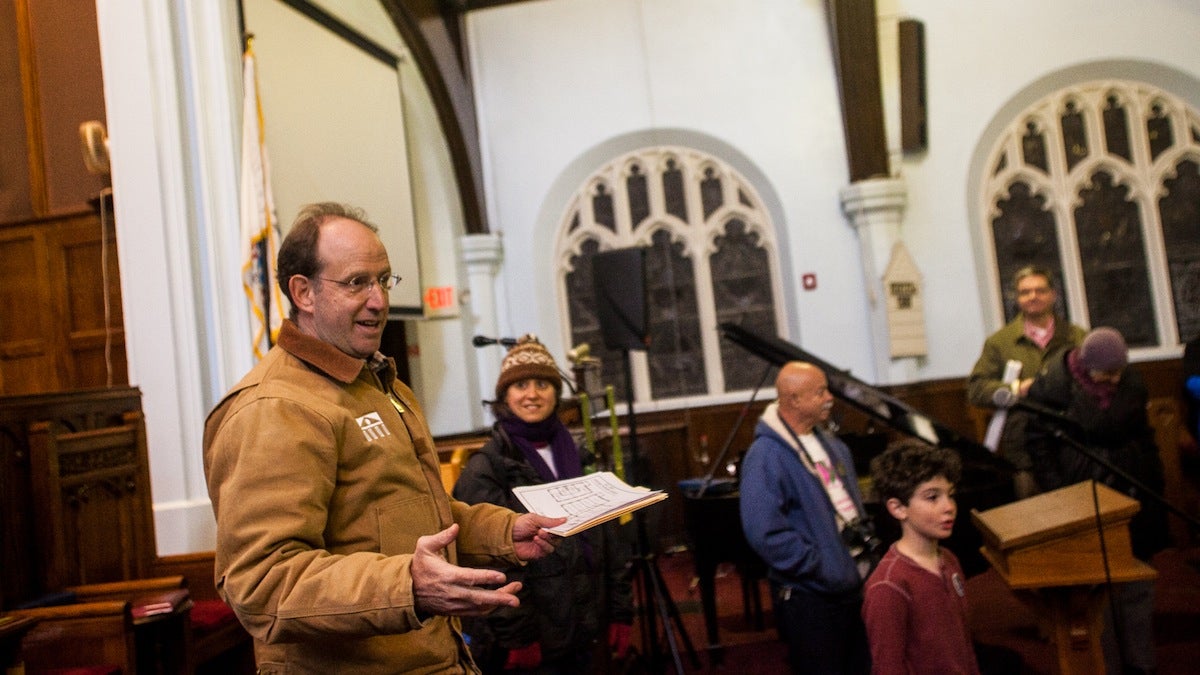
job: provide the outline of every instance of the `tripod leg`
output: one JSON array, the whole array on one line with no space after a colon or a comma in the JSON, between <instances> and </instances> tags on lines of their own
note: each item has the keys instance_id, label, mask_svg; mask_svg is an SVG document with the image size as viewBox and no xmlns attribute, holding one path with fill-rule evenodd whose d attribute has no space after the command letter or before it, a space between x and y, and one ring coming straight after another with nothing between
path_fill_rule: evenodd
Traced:
<instances>
[{"instance_id":1,"label":"tripod leg","mask_svg":"<svg viewBox=\"0 0 1200 675\"><path fill-rule=\"evenodd\" d=\"M664 628L670 641L678 672L682 674L681 663L677 647L674 643L674 633L670 627L672 621L694 667L698 669L702 666L684 625L680 614L675 603L667 590L656 557L650 556L647 562L648 569L659 603L659 611L662 617Z\"/></svg>"},{"instance_id":2,"label":"tripod leg","mask_svg":"<svg viewBox=\"0 0 1200 675\"><path fill-rule=\"evenodd\" d=\"M647 571L645 559L638 556L635 560L635 587L640 597L640 606L638 610L638 615L641 619L642 648L646 650L646 656L650 661L652 670L657 670L658 648L657 619L655 613L655 596Z\"/></svg>"},{"instance_id":3,"label":"tripod leg","mask_svg":"<svg viewBox=\"0 0 1200 675\"><path fill-rule=\"evenodd\" d=\"M659 619L662 623L664 632L675 666L677 675L683 675L684 671L671 623L669 610L665 601L660 579L656 576L656 566L647 558L644 562L644 570L646 577L653 588L653 603ZM651 629L656 631L657 627L656 622ZM657 654L655 654L655 661L657 661Z\"/></svg>"},{"instance_id":4,"label":"tripod leg","mask_svg":"<svg viewBox=\"0 0 1200 675\"><path fill-rule=\"evenodd\" d=\"M637 529L637 564L642 576L640 582L645 606L643 634L653 669L657 670L659 663L657 636L657 620L661 618L665 635L672 654L678 675L683 675L683 668L670 619L675 619L675 625L684 642L693 663L698 670L701 665L681 620L677 609L664 589L665 585L648 542L644 513L634 513ZM641 471L633 399L630 350L624 349L624 369L627 400L627 417L629 432L629 460L635 476L639 476Z\"/></svg>"}]
</instances>

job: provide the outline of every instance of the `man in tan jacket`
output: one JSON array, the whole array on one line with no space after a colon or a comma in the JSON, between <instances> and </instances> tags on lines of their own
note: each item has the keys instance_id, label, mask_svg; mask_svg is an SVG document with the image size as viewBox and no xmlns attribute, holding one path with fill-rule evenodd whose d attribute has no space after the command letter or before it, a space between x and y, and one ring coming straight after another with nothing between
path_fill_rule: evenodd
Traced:
<instances>
[{"instance_id":1,"label":"man in tan jacket","mask_svg":"<svg viewBox=\"0 0 1200 675\"><path fill-rule=\"evenodd\" d=\"M411 390L396 379L395 362L377 352L388 312L387 291L397 282L381 240L359 209L325 202L304 207L280 248L278 279L293 308L275 346L210 413L204 436L204 469L217 524L216 585L253 637L259 673L476 673L455 617L483 614L501 606L516 606L519 583L507 583L502 572L471 567L518 565L553 549L553 538L544 530L564 521L488 505L468 506L445 495L431 435Z\"/></svg>"}]
</instances>

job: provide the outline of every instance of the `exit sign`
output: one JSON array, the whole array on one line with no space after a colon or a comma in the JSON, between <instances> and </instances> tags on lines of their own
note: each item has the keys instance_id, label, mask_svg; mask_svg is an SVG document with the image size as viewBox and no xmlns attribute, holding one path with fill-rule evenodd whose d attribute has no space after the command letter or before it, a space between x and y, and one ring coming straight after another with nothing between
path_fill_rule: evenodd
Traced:
<instances>
[{"instance_id":1,"label":"exit sign","mask_svg":"<svg viewBox=\"0 0 1200 675\"><path fill-rule=\"evenodd\" d=\"M454 286L438 286L426 288L424 295L425 315L429 317L440 317L457 316L458 310L457 294Z\"/></svg>"}]
</instances>

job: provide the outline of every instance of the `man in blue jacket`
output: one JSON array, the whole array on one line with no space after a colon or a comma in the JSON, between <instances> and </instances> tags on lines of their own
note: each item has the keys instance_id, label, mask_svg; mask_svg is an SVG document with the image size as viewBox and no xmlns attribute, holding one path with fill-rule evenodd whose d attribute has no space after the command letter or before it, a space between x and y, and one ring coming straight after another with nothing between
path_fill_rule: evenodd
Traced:
<instances>
[{"instance_id":1,"label":"man in blue jacket","mask_svg":"<svg viewBox=\"0 0 1200 675\"><path fill-rule=\"evenodd\" d=\"M809 363L791 362L782 367L776 381L777 400L765 410L756 428L755 439L742 462L740 507L743 526L749 544L768 565L774 611L780 635L788 647L788 657L793 673L868 673L870 666L865 631L861 618L862 584L868 569L855 560L861 542L845 543L842 530L852 531L865 514L849 447L818 425L827 422L833 402L823 370Z\"/></svg>"}]
</instances>

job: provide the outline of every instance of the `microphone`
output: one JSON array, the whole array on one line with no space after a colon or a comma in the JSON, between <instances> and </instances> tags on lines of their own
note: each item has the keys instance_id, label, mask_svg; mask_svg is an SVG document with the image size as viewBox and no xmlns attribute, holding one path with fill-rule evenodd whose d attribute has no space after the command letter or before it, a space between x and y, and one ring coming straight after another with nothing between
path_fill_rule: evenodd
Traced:
<instances>
[{"instance_id":1,"label":"microphone","mask_svg":"<svg viewBox=\"0 0 1200 675\"><path fill-rule=\"evenodd\" d=\"M993 393L991 399L994 406L998 408L1006 409L1012 407L1018 399L1018 395L1008 386L997 388Z\"/></svg>"},{"instance_id":2,"label":"microphone","mask_svg":"<svg viewBox=\"0 0 1200 675\"><path fill-rule=\"evenodd\" d=\"M567 352L566 357L570 362L576 365L583 365L585 362L597 360L590 356L590 347L589 343L582 343L577 345Z\"/></svg>"},{"instance_id":3,"label":"microphone","mask_svg":"<svg viewBox=\"0 0 1200 675\"><path fill-rule=\"evenodd\" d=\"M517 343L517 338L491 338L479 335L475 335L472 340L473 346L477 348L492 345L499 344L506 347L514 347Z\"/></svg>"},{"instance_id":4,"label":"microphone","mask_svg":"<svg viewBox=\"0 0 1200 675\"><path fill-rule=\"evenodd\" d=\"M997 408L1023 410L1071 427L1078 427L1078 422L1063 412L1025 398L1021 398L1007 387L1003 387L996 390L992 396L992 402Z\"/></svg>"}]
</instances>

